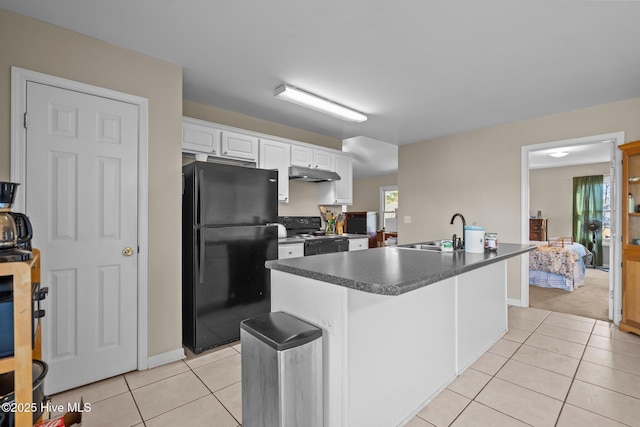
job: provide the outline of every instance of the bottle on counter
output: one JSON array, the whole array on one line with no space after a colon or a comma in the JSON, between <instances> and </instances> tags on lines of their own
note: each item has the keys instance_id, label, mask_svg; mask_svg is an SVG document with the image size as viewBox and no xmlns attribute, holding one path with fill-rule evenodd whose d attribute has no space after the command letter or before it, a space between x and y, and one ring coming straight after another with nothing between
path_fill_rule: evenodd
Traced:
<instances>
[{"instance_id":1,"label":"bottle on counter","mask_svg":"<svg viewBox=\"0 0 640 427\"><path fill-rule=\"evenodd\" d=\"M487 232L489 233L485 233L485 249L491 251L497 251L498 247L498 237L497 233L491 233Z\"/></svg>"}]
</instances>

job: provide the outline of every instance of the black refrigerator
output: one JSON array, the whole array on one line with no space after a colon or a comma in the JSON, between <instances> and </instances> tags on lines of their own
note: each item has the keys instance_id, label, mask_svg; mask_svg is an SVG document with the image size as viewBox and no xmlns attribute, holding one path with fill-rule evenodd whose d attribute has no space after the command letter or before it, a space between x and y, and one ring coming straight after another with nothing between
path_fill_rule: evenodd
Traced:
<instances>
[{"instance_id":1,"label":"black refrigerator","mask_svg":"<svg viewBox=\"0 0 640 427\"><path fill-rule=\"evenodd\" d=\"M240 339L240 321L270 311L270 272L265 267L265 261L278 258L278 234L276 225L268 225L277 222L278 199L277 188L277 171L196 161L183 167L184 186L183 195L183 288L182 296L183 344L195 353L232 341Z\"/></svg>"}]
</instances>

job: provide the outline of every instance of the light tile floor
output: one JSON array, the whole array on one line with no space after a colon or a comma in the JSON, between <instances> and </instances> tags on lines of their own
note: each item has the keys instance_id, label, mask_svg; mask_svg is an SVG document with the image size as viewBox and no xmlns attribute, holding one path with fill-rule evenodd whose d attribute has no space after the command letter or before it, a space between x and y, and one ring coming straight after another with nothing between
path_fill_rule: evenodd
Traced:
<instances>
[{"instance_id":1,"label":"light tile floor","mask_svg":"<svg viewBox=\"0 0 640 427\"><path fill-rule=\"evenodd\" d=\"M509 307L509 332L485 354L435 398L406 425L412 427L451 426L558 426L640 426L640 337L622 332L609 323L571 315L531 308ZM92 404L92 411L84 415L83 426L208 426L233 427L241 424L240 344L236 343L196 355L188 353L186 359L147 371L133 372L53 396L52 405L79 401L81 397Z\"/></svg>"}]
</instances>

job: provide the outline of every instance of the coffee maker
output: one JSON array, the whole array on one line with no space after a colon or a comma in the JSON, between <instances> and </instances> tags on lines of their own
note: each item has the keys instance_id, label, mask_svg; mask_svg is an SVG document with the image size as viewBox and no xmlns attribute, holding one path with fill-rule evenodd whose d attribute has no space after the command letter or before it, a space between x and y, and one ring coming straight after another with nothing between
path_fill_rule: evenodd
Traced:
<instances>
[{"instance_id":1,"label":"coffee maker","mask_svg":"<svg viewBox=\"0 0 640 427\"><path fill-rule=\"evenodd\" d=\"M27 216L21 213L11 212L10 209L13 203L18 184L9 182L0 182L0 262L11 262L26 261L33 258L33 254L31 244L32 234L32 226Z\"/></svg>"}]
</instances>

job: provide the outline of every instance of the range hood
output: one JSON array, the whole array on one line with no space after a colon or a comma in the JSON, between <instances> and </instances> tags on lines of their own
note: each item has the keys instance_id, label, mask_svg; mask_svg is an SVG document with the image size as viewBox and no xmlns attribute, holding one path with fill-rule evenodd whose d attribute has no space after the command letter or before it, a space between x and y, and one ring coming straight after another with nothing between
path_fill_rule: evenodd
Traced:
<instances>
[{"instance_id":1,"label":"range hood","mask_svg":"<svg viewBox=\"0 0 640 427\"><path fill-rule=\"evenodd\" d=\"M337 181L341 179L341 178L336 172L316 169L302 167L296 166L289 166L289 179L292 180L307 182L316 182Z\"/></svg>"}]
</instances>

